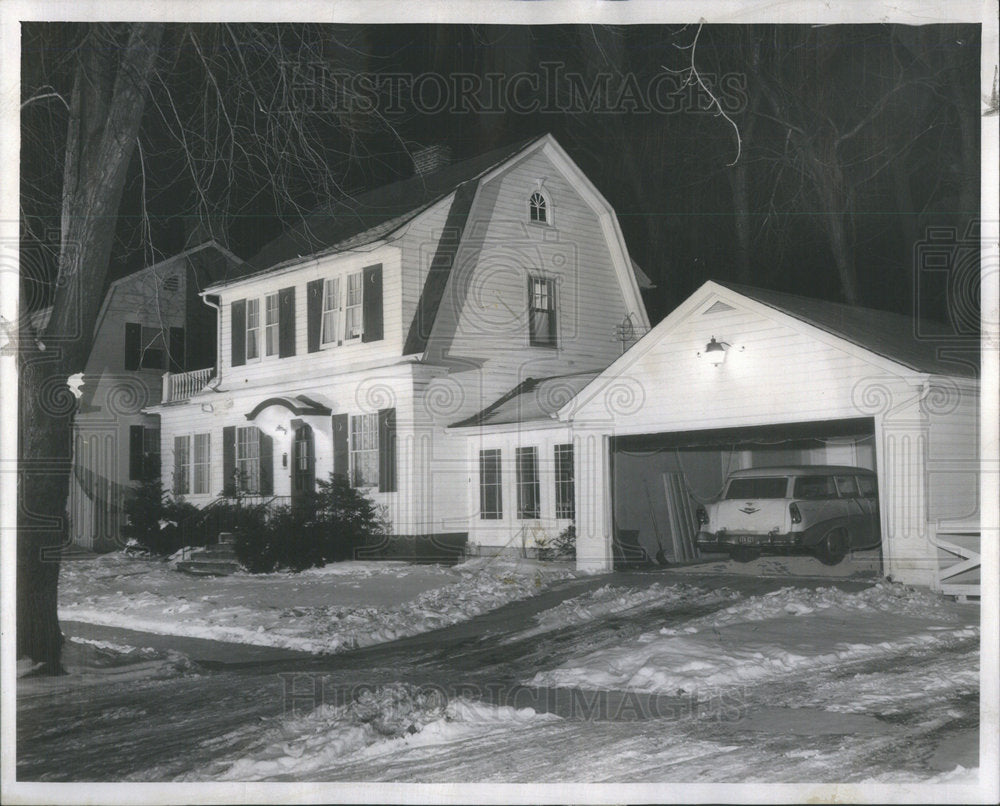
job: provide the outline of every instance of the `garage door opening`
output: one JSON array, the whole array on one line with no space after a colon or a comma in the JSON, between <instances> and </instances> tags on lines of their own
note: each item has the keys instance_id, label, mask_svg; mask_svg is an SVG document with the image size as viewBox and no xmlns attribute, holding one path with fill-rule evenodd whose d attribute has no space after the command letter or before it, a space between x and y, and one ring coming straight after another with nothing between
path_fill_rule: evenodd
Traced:
<instances>
[{"instance_id":1,"label":"garage door opening","mask_svg":"<svg viewBox=\"0 0 1000 806\"><path fill-rule=\"evenodd\" d=\"M616 568L683 563L700 558L693 540L697 531L696 508L718 498L731 471L754 467L841 465L877 471L873 418L845 419L722 429L622 436L612 439L611 461L614 563ZM881 561L876 550L873 561L880 571Z\"/></svg>"}]
</instances>

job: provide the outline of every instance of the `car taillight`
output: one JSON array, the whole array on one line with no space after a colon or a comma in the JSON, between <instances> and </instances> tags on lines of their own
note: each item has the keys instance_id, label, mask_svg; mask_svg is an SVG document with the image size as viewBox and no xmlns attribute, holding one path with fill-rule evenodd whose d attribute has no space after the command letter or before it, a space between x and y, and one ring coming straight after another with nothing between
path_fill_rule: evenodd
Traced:
<instances>
[{"instance_id":1,"label":"car taillight","mask_svg":"<svg viewBox=\"0 0 1000 806\"><path fill-rule=\"evenodd\" d=\"M789 511L792 524L798 524L802 522L801 514L796 504L792 502L789 506Z\"/></svg>"},{"instance_id":2,"label":"car taillight","mask_svg":"<svg viewBox=\"0 0 1000 806\"><path fill-rule=\"evenodd\" d=\"M704 507L699 505L696 510L696 514L697 520L700 525L708 525L709 519L707 513Z\"/></svg>"}]
</instances>

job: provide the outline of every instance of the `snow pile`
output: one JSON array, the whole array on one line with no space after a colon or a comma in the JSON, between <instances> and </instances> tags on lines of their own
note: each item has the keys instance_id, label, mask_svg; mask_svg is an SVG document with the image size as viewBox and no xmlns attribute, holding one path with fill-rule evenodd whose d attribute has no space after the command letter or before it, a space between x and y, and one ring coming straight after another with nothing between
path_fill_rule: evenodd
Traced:
<instances>
[{"instance_id":1,"label":"snow pile","mask_svg":"<svg viewBox=\"0 0 1000 806\"><path fill-rule=\"evenodd\" d=\"M782 615L805 616L832 608L863 613L879 612L948 621L956 620L957 616L939 595L883 580L859 592L848 592L835 587L808 589L789 586L763 595L742 599L729 607L707 616L686 621L681 628L664 627L660 632L663 636L697 632L702 629L770 619Z\"/></svg>"},{"instance_id":2,"label":"snow pile","mask_svg":"<svg viewBox=\"0 0 1000 806\"><path fill-rule=\"evenodd\" d=\"M621 614L631 611L659 606L674 606L683 602L704 602L716 600L727 596L736 596L726 591L708 592L701 588L685 584L666 585L659 582L644 588L628 588L606 585L565 601L538 614L534 619L537 625L522 631L506 639L505 642L519 641L531 636L561 628L584 624L611 614Z\"/></svg>"},{"instance_id":3,"label":"snow pile","mask_svg":"<svg viewBox=\"0 0 1000 806\"><path fill-rule=\"evenodd\" d=\"M771 595L747 599L721 612L641 635L622 645L581 654L553 670L538 672L529 683L538 686L628 690L708 696L733 685L757 683L859 660L891 657L926 649L951 646L979 635L977 625L958 625L956 611L939 608L933 597L897 586L883 585L852 594L832 589L809 590L785 587Z\"/></svg>"},{"instance_id":4,"label":"snow pile","mask_svg":"<svg viewBox=\"0 0 1000 806\"><path fill-rule=\"evenodd\" d=\"M536 713L532 708L515 709L509 706L494 706L462 698L447 703L444 693L434 688L425 689L409 684L397 683L363 691L347 705L321 705L304 716L289 716L280 719L249 746L241 751L238 760L216 762L199 772L185 776L184 780L228 780L299 779L325 769L333 769L361 753L376 756L385 753L395 754L409 747L435 745L462 739L469 735L498 730L504 731L540 721L559 720L557 716Z\"/></svg>"},{"instance_id":5,"label":"snow pile","mask_svg":"<svg viewBox=\"0 0 1000 806\"><path fill-rule=\"evenodd\" d=\"M299 574L244 575L201 579L173 571L163 562L110 555L69 565L60 585L60 619L159 633L317 652L332 652L394 640L467 620L513 601L533 596L553 581L572 576L570 570L528 560L474 560L450 569L404 563L349 562Z\"/></svg>"}]
</instances>

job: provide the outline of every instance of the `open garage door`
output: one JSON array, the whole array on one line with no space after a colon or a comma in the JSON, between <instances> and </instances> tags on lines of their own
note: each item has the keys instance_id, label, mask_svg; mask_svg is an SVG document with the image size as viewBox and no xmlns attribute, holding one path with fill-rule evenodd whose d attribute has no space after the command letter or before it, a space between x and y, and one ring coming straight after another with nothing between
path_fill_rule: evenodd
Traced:
<instances>
[{"instance_id":1,"label":"open garage door","mask_svg":"<svg viewBox=\"0 0 1000 806\"><path fill-rule=\"evenodd\" d=\"M717 499L730 472L747 468L787 465L844 465L877 470L873 418L847 419L753 426L733 428L619 436L612 439L611 466L614 535L613 552L616 567L688 561L698 556L692 541L697 528L694 512L697 506ZM850 571L846 567L828 572L841 577ZM876 550L874 573L879 571L880 559ZM818 573L824 567L816 563Z\"/></svg>"}]
</instances>

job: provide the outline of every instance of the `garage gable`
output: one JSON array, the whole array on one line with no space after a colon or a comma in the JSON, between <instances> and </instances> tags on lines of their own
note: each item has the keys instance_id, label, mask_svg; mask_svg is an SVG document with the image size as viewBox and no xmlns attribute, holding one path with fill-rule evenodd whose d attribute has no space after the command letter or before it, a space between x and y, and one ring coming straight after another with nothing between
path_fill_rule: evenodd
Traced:
<instances>
[{"instance_id":1,"label":"garage gable","mask_svg":"<svg viewBox=\"0 0 1000 806\"><path fill-rule=\"evenodd\" d=\"M559 417L581 425L611 422L616 433L734 427L770 423L872 416L874 408L885 405L885 396L900 400L928 375L718 283L708 282L560 410ZM723 360L717 365L711 360L713 352Z\"/></svg>"}]
</instances>

